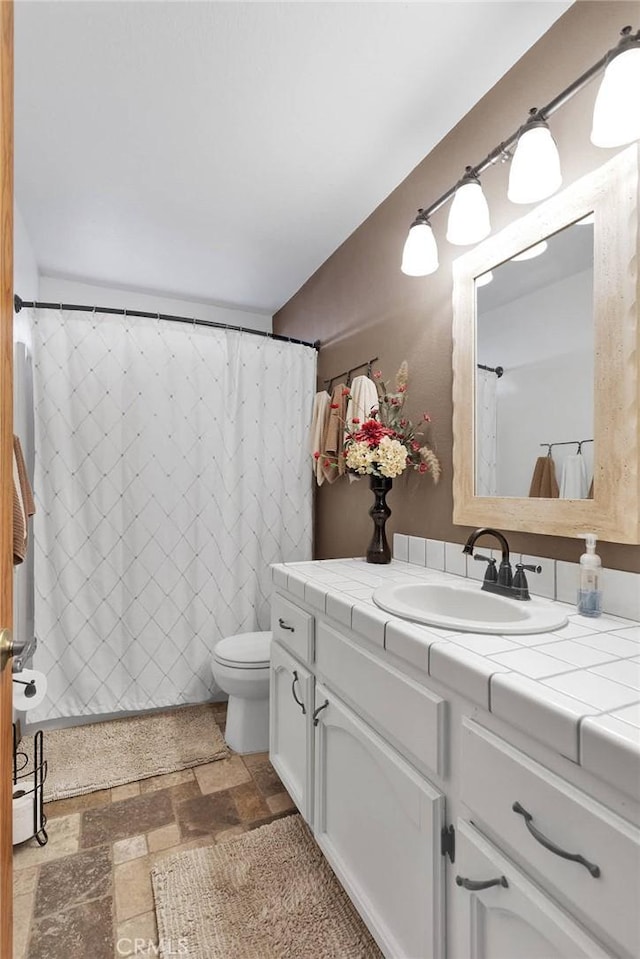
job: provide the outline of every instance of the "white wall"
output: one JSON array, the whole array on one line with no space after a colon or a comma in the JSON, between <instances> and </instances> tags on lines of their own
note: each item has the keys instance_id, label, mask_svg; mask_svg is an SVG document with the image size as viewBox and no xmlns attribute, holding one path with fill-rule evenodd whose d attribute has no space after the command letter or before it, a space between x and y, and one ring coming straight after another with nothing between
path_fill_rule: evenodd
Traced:
<instances>
[{"instance_id":1,"label":"white wall","mask_svg":"<svg viewBox=\"0 0 640 959\"><path fill-rule=\"evenodd\" d=\"M267 332L272 332L272 319L271 315L235 309L228 307L167 297L162 295L108 287L72 280L41 275L40 280L40 299L45 302L63 302L71 304L104 306L118 308L135 309L190 317Z\"/></svg>"},{"instance_id":2,"label":"white wall","mask_svg":"<svg viewBox=\"0 0 640 959\"><path fill-rule=\"evenodd\" d=\"M494 367L500 365L506 370L497 383L498 428L497 433L497 496L527 496L536 458L547 453L539 444L593 438L594 388L593 276L591 269L575 274L481 315L478 321L478 362ZM554 447L553 454L559 482L565 457L576 453L577 447ZM583 447L589 482L593 471L593 442Z\"/></svg>"}]
</instances>

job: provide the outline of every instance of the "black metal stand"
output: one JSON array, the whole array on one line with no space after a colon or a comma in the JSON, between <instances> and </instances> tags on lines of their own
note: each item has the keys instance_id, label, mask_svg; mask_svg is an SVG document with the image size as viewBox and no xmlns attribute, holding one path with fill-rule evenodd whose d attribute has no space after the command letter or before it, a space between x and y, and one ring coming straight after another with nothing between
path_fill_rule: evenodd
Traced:
<instances>
[{"instance_id":1,"label":"black metal stand","mask_svg":"<svg viewBox=\"0 0 640 959\"><path fill-rule=\"evenodd\" d=\"M40 846L44 846L48 841L48 835L46 829L47 818L44 812L44 784L47 773L47 764L43 757L43 734L42 730L37 731L34 738L34 746L33 765L29 768L30 759L27 753L18 749L17 725L13 724L13 799L28 795L32 795L33 811L33 833L22 842L34 837ZM22 788L21 780L29 780L29 788Z\"/></svg>"}]
</instances>

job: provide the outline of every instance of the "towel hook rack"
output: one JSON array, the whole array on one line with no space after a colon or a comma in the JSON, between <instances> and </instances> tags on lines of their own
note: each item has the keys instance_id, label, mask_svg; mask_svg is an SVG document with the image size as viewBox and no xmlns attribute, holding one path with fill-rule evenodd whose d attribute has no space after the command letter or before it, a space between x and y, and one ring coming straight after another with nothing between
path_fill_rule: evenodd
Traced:
<instances>
[{"instance_id":1,"label":"towel hook rack","mask_svg":"<svg viewBox=\"0 0 640 959\"><path fill-rule=\"evenodd\" d=\"M346 377L346 385L350 387L352 379L352 374L358 370L366 367L367 370L366 377L371 378L372 365L378 360L377 356L374 357L338 374L324 380L325 387L331 392L333 383L342 377Z\"/></svg>"}]
</instances>

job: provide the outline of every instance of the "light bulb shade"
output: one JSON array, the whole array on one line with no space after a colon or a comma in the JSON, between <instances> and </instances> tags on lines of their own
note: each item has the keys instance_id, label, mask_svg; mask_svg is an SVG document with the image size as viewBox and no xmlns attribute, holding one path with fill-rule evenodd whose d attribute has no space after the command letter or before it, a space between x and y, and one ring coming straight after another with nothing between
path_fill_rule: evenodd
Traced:
<instances>
[{"instance_id":1,"label":"light bulb shade","mask_svg":"<svg viewBox=\"0 0 640 959\"><path fill-rule=\"evenodd\" d=\"M480 288L485 286L492 282L494 277L493 272L490 270L475 278L475 284L476 288Z\"/></svg>"},{"instance_id":2,"label":"light bulb shade","mask_svg":"<svg viewBox=\"0 0 640 959\"><path fill-rule=\"evenodd\" d=\"M640 138L640 112L638 108L638 99L640 95L640 47L635 46L614 56L607 66L595 102L591 135L591 142L598 147L615 147L627 144Z\"/></svg>"},{"instance_id":3,"label":"light bulb shade","mask_svg":"<svg viewBox=\"0 0 640 959\"><path fill-rule=\"evenodd\" d=\"M523 204L535 203L548 197L558 190L562 182L559 153L554 139L547 125L537 122L524 128L519 138L511 164L508 188L508 197L511 202Z\"/></svg>"},{"instance_id":4,"label":"light bulb shade","mask_svg":"<svg viewBox=\"0 0 640 959\"><path fill-rule=\"evenodd\" d=\"M521 253L512 257L512 262L524 262L535 258L543 254L548 249L548 244L546 240L544 240L526 249Z\"/></svg>"},{"instance_id":5,"label":"light bulb shade","mask_svg":"<svg viewBox=\"0 0 640 959\"><path fill-rule=\"evenodd\" d=\"M476 178L469 178L463 180L455 193L449 214L447 230L447 240L454 245L468 245L476 243L484 239L491 231L489 208L480 183Z\"/></svg>"},{"instance_id":6,"label":"light bulb shade","mask_svg":"<svg viewBox=\"0 0 640 959\"><path fill-rule=\"evenodd\" d=\"M425 222L413 223L404 246L401 268L402 272L409 276L424 276L434 273L439 267L437 244L431 226Z\"/></svg>"}]
</instances>

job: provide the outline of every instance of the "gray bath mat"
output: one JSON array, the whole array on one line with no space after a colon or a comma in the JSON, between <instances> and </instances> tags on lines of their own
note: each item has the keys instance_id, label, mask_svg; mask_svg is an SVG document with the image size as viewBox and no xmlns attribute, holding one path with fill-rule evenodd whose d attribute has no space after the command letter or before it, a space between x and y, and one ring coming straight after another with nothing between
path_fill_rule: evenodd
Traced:
<instances>
[{"instance_id":1,"label":"gray bath mat","mask_svg":"<svg viewBox=\"0 0 640 959\"><path fill-rule=\"evenodd\" d=\"M380 951L327 863L300 816L294 815L274 822L218 845L181 853L160 862L152 871L160 943L182 948L185 959L338 959L383 959ZM160 954L168 959L169 951Z\"/></svg>"},{"instance_id":2,"label":"gray bath mat","mask_svg":"<svg viewBox=\"0 0 640 959\"><path fill-rule=\"evenodd\" d=\"M211 705L201 705L44 732L44 754L48 767L45 791L45 802L84 794L192 767L227 757L230 753L215 719ZM32 745L28 738L21 745L28 752Z\"/></svg>"}]
</instances>

